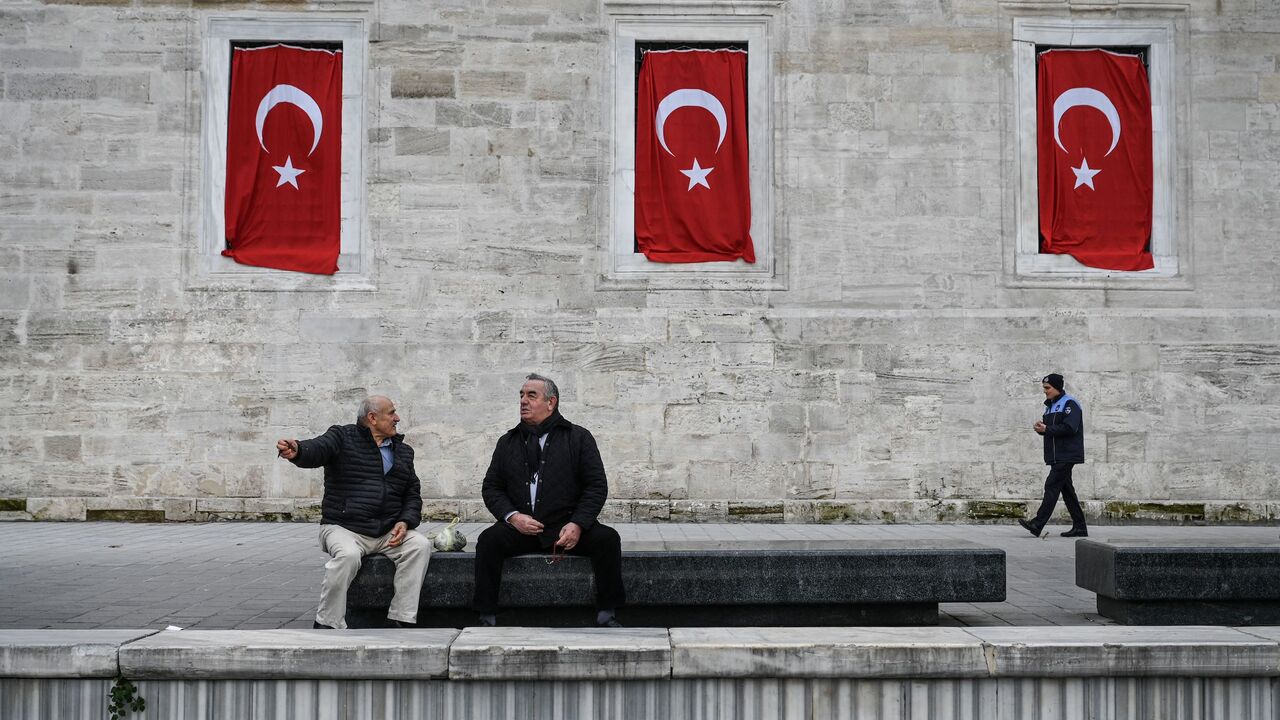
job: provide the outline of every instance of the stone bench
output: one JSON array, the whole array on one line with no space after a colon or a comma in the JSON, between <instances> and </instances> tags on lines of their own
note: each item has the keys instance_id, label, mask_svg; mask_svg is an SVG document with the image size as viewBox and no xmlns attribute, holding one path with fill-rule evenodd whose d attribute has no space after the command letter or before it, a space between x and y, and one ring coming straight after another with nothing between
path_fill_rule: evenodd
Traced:
<instances>
[{"instance_id":1,"label":"stone bench","mask_svg":"<svg viewBox=\"0 0 1280 720\"><path fill-rule=\"evenodd\" d=\"M1098 613L1123 624L1140 625L1280 625L1280 545L1192 541L1183 542L1130 540L1079 540L1076 545L1076 585L1097 593Z\"/></svg>"},{"instance_id":2,"label":"stone bench","mask_svg":"<svg viewBox=\"0 0 1280 720\"><path fill-rule=\"evenodd\" d=\"M625 543L622 564L628 601L619 618L628 625L665 627L692 626L937 625L939 602L1002 602L1005 598L1005 555L1002 550L964 542L926 542L771 541L746 547L729 543ZM505 567L500 598L502 624L555 627L593 624L594 583L588 559L571 556L549 565L546 555L528 555L510 559ZM419 624L431 627L459 627L476 624L470 605L474 585L472 552L433 554L420 603ZM353 627L382 627L391 600L394 565L383 556L367 557L349 592L347 622Z\"/></svg>"}]
</instances>

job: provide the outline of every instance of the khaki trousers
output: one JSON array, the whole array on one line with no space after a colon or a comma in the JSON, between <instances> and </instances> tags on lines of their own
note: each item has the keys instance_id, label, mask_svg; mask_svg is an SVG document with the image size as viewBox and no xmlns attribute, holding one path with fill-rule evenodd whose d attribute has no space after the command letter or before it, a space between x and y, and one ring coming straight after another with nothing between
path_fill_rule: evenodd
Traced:
<instances>
[{"instance_id":1,"label":"khaki trousers","mask_svg":"<svg viewBox=\"0 0 1280 720\"><path fill-rule=\"evenodd\" d=\"M387 546L391 533L373 537L357 534L337 525L325 524L320 527L320 547L332 557L326 564L316 622L338 629L347 629L345 618L349 586L360 569L362 560L366 555L379 553L388 557L396 566L394 577L394 594L387 617L393 620L410 623L416 622L420 594L431 553L431 543L426 537L414 530L409 530L403 542L397 547Z\"/></svg>"}]
</instances>

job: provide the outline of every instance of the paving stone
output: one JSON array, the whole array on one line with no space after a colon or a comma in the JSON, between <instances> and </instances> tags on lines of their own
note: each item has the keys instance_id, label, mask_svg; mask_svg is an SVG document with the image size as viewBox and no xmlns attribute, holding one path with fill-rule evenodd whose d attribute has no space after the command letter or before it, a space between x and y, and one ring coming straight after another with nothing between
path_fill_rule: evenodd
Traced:
<instances>
[{"instance_id":1,"label":"paving stone","mask_svg":"<svg viewBox=\"0 0 1280 720\"><path fill-rule=\"evenodd\" d=\"M479 680L656 679L670 677L672 656L668 632L663 628L583 629L508 627L488 628L465 628L451 645L449 657L449 678L455 680Z\"/></svg>"},{"instance_id":2,"label":"paving stone","mask_svg":"<svg viewBox=\"0 0 1280 720\"><path fill-rule=\"evenodd\" d=\"M937 677L981 677L988 673L981 640L958 628L671 628L670 633L673 656L672 677L834 677L881 678L919 675Z\"/></svg>"},{"instance_id":3,"label":"paving stone","mask_svg":"<svg viewBox=\"0 0 1280 720\"><path fill-rule=\"evenodd\" d=\"M118 674L117 647L122 643L132 641L152 634L154 630L134 630L63 629L59 630L0 630L0 677L30 677L34 678L73 677L113 677Z\"/></svg>"},{"instance_id":4,"label":"paving stone","mask_svg":"<svg viewBox=\"0 0 1280 720\"><path fill-rule=\"evenodd\" d=\"M458 633L454 630L391 630L333 631L265 629L239 632L211 632L195 630L164 631L120 649L120 672L129 677L198 679L203 677L261 679L265 678L288 679L340 676L349 679L412 679L445 677L448 669L448 648Z\"/></svg>"},{"instance_id":5,"label":"paving stone","mask_svg":"<svg viewBox=\"0 0 1280 720\"><path fill-rule=\"evenodd\" d=\"M1273 675L1280 662L1280 643L1237 629L1221 627L1107 627L1059 627L971 628L966 632L990 645L993 674L1006 677L1181 676L1241 677Z\"/></svg>"}]
</instances>

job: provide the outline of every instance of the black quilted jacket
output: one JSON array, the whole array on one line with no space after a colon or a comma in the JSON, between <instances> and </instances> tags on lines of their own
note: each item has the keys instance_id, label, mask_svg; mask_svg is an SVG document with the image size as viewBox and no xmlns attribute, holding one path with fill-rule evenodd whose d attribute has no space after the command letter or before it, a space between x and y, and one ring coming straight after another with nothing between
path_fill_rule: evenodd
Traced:
<instances>
[{"instance_id":1,"label":"black quilted jacket","mask_svg":"<svg viewBox=\"0 0 1280 720\"><path fill-rule=\"evenodd\" d=\"M594 525L607 497L608 491L607 480L602 460L594 438L590 431L563 420L549 434L543 453L544 460L539 484L536 508L530 506L529 474L522 435L518 426L504 434L498 441L482 485L482 495L488 509L500 522L512 510L528 514L543 523L542 545L552 545L565 524L573 521L585 531Z\"/></svg>"},{"instance_id":2,"label":"black quilted jacket","mask_svg":"<svg viewBox=\"0 0 1280 720\"><path fill-rule=\"evenodd\" d=\"M403 434L392 437L393 465L384 477L381 453L367 427L353 424L332 426L326 433L314 439L299 441L298 454L291 462L301 468L324 467L324 495L322 503L322 524L335 524L359 534L376 537L389 532L396 522L404 521L410 529L418 527L421 519L420 483L414 468L414 450L403 441Z\"/></svg>"}]
</instances>

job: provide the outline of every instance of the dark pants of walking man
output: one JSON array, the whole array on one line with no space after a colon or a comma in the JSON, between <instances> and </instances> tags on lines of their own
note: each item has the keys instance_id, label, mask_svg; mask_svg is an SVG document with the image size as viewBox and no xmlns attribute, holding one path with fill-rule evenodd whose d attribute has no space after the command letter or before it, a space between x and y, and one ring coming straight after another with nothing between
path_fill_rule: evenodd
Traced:
<instances>
[{"instance_id":1,"label":"dark pants of walking man","mask_svg":"<svg viewBox=\"0 0 1280 720\"><path fill-rule=\"evenodd\" d=\"M1031 523L1035 528L1040 529L1046 525L1051 517L1060 494L1070 515L1073 528L1084 528L1087 524L1072 483L1072 471L1075 463L1059 463L1050 466L1050 471L1046 479L1043 501Z\"/></svg>"}]
</instances>

